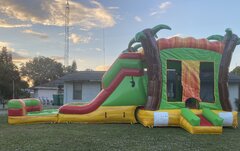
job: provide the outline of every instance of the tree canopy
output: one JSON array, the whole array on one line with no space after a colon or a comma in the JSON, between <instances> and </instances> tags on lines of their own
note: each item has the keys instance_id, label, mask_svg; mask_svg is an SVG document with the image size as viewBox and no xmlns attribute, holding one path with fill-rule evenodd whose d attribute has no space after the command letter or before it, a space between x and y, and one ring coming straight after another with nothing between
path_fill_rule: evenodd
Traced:
<instances>
[{"instance_id":1,"label":"tree canopy","mask_svg":"<svg viewBox=\"0 0 240 151\"><path fill-rule=\"evenodd\" d=\"M21 80L19 72L17 66L13 64L12 57L11 53L8 52L6 47L3 47L0 53L0 99L9 99L14 97L17 98L21 97L26 94L23 90L24 88L25 90L28 86L27 82ZM14 94L13 92L14 90Z\"/></svg>"},{"instance_id":2,"label":"tree canopy","mask_svg":"<svg viewBox=\"0 0 240 151\"><path fill-rule=\"evenodd\" d=\"M234 68L234 69L230 72L235 74L239 76L240 76L240 66L238 66Z\"/></svg>"},{"instance_id":3,"label":"tree canopy","mask_svg":"<svg viewBox=\"0 0 240 151\"><path fill-rule=\"evenodd\" d=\"M41 56L37 57L36 57L22 65L21 68L21 72L22 76L26 76L32 80L33 80L34 87L35 86L40 85L57 79L62 76L63 76L64 72L63 71L63 65L53 59L47 57Z\"/></svg>"},{"instance_id":4,"label":"tree canopy","mask_svg":"<svg viewBox=\"0 0 240 151\"><path fill-rule=\"evenodd\" d=\"M65 74L72 73L77 71L77 64L75 60L73 61L71 66L64 67L64 72Z\"/></svg>"}]
</instances>

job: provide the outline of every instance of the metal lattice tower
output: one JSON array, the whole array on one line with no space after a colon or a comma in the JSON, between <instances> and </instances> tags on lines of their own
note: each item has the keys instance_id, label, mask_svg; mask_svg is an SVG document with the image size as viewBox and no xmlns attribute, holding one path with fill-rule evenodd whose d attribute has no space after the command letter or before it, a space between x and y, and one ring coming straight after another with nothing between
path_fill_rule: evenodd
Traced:
<instances>
[{"instance_id":1,"label":"metal lattice tower","mask_svg":"<svg viewBox=\"0 0 240 151\"><path fill-rule=\"evenodd\" d=\"M68 0L66 1L65 14L65 40L64 55L64 65L66 68L69 64L69 13L70 11L69 2Z\"/></svg>"}]
</instances>

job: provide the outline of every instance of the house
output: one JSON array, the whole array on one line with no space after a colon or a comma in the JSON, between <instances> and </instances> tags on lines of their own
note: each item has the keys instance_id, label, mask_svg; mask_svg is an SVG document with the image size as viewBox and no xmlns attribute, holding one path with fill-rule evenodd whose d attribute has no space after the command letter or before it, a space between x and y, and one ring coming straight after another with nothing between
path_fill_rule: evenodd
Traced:
<instances>
[{"instance_id":1,"label":"house","mask_svg":"<svg viewBox=\"0 0 240 151\"><path fill-rule=\"evenodd\" d=\"M63 81L59 79L52 81L48 83L42 84L41 85L30 88L31 90L32 88L33 92L32 97L37 98L43 102L45 105L45 103L48 104L53 101L53 95L56 94L62 94L63 92Z\"/></svg>"},{"instance_id":2,"label":"house","mask_svg":"<svg viewBox=\"0 0 240 151\"><path fill-rule=\"evenodd\" d=\"M240 76L235 75L231 73L229 75L228 87L229 91L229 98L231 103L232 109L236 111L237 109L238 111L238 108L236 104L236 100L239 100L240 98Z\"/></svg>"},{"instance_id":3,"label":"house","mask_svg":"<svg viewBox=\"0 0 240 151\"><path fill-rule=\"evenodd\" d=\"M74 73L66 75L60 78L60 80L64 81L64 104L72 102L88 102L90 101L100 92L101 88L101 80L104 73L104 71L79 71Z\"/></svg>"}]
</instances>

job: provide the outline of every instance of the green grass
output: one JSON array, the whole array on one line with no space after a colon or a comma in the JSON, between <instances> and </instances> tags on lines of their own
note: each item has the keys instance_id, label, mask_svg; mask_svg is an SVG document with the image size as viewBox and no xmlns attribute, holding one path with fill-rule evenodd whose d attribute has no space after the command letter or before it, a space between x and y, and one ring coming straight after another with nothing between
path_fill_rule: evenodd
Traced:
<instances>
[{"instance_id":1,"label":"green grass","mask_svg":"<svg viewBox=\"0 0 240 151\"><path fill-rule=\"evenodd\" d=\"M192 135L180 128L151 128L153 129L146 128L139 124L129 125L131 124L41 124L19 125L7 125L7 115L0 115L0 150L7 151L45 151L49 150L58 151L77 150L75 151L84 150L138 150L136 151L145 150L204 150L240 150L240 129L224 128L224 131L222 135Z\"/></svg>"}]
</instances>

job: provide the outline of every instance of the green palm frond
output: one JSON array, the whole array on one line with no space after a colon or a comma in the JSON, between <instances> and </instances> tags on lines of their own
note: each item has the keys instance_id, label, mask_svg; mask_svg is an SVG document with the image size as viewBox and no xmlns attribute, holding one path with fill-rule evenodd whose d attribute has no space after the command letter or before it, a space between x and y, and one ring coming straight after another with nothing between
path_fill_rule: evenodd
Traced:
<instances>
[{"instance_id":1,"label":"green palm frond","mask_svg":"<svg viewBox=\"0 0 240 151\"><path fill-rule=\"evenodd\" d=\"M156 35L157 32L163 29L171 30L171 29L168 25L160 24L152 28L153 35Z\"/></svg>"},{"instance_id":2,"label":"green palm frond","mask_svg":"<svg viewBox=\"0 0 240 151\"><path fill-rule=\"evenodd\" d=\"M208 40L212 40L223 41L224 37L225 36L219 35L214 35L207 37Z\"/></svg>"}]
</instances>

